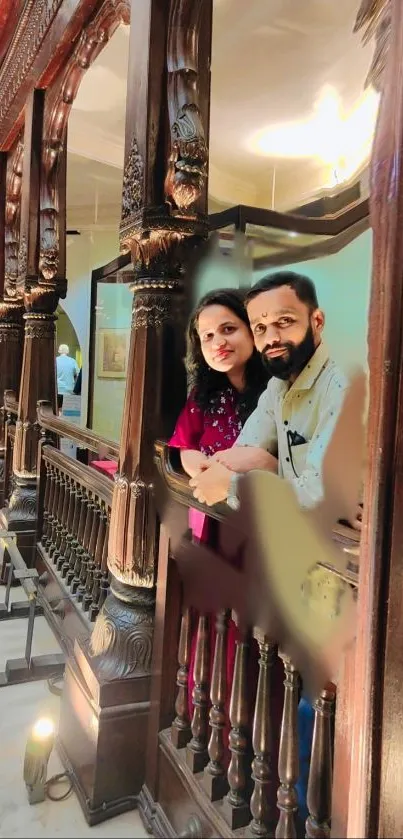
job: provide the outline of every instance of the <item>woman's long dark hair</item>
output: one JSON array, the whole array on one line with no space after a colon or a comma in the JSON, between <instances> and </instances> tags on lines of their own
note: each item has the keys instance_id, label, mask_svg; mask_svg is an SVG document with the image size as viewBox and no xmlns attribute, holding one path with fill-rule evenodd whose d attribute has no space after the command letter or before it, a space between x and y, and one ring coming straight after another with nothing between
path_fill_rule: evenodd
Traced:
<instances>
[{"instance_id":1,"label":"woman's long dark hair","mask_svg":"<svg viewBox=\"0 0 403 839\"><path fill-rule=\"evenodd\" d=\"M229 388L230 384L227 374L210 369L203 356L200 339L198 332L198 319L201 312L207 307L213 305L219 305L227 308L249 327L249 323L246 310L244 305L245 293L236 289L220 289L208 293L200 300L189 321L187 333L187 347L186 366L188 374L189 389L193 390L196 403L204 410L213 406L216 400L225 388ZM260 395L267 385L269 375L263 364L259 354L254 347L251 357L245 364L245 390L240 394L239 411L240 418L243 424L255 408Z\"/></svg>"}]
</instances>

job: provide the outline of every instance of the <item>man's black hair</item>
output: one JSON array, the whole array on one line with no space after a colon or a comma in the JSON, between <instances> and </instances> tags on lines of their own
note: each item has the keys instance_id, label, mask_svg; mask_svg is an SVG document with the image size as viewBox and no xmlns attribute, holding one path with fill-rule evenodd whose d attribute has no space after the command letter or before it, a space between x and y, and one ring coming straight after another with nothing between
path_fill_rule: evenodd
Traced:
<instances>
[{"instance_id":1,"label":"man's black hair","mask_svg":"<svg viewBox=\"0 0 403 839\"><path fill-rule=\"evenodd\" d=\"M304 275L291 271L279 271L271 274L267 275L260 280L250 289L246 295L245 302L246 305L253 299L263 292L278 288L283 286L287 286L294 290L296 295L300 301L306 304L312 312L319 307L315 286L311 279Z\"/></svg>"}]
</instances>

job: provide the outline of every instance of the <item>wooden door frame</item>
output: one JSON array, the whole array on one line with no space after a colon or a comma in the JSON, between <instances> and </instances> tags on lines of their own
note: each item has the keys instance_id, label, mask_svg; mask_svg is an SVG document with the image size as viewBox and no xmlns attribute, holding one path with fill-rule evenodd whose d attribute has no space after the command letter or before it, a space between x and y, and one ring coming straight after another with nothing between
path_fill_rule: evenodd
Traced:
<instances>
[{"instance_id":1,"label":"wooden door frame","mask_svg":"<svg viewBox=\"0 0 403 839\"><path fill-rule=\"evenodd\" d=\"M114 283L118 282L118 275L120 271L130 265L131 261L130 253L120 255L107 264L98 268L93 270L91 275L90 308L89 350L88 355L88 363L89 367L88 384L87 416L86 423L88 428L92 428L93 416L93 397L95 362L95 342L97 289L99 283Z\"/></svg>"}]
</instances>

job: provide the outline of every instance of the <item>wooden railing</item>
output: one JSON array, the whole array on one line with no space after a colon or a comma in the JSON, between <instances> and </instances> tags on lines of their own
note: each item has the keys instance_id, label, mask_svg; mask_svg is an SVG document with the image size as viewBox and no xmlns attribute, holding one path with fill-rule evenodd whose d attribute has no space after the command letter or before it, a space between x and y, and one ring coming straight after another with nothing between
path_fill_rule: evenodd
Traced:
<instances>
[{"instance_id":1,"label":"wooden railing","mask_svg":"<svg viewBox=\"0 0 403 839\"><path fill-rule=\"evenodd\" d=\"M43 552L49 564L57 571L90 619L94 621L105 599L108 587L107 553L109 524L113 485L110 479L99 474L94 470L67 457L51 446L45 444L42 448L42 467L41 494L43 498L42 514L38 535L39 547Z\"/></svg>"},{"instance_id":2,"label":"wooden railing","mask_svg":"<svg viewBox=\"0 0 403 839\"><path fill-rule=\"evenodd\" d=\"M56 416L48 403L39 403L37 414L41 435L38 454L39 477L38 491L37 549L39 556L39 565L43 572L40 579L46 601L47 589L49 593L51 620L55 617L54 600L57 593L59 613L58 618L62 620L74 610L83 623L94 622L105 600L109 586L107 559L109 528L113 489L113 480L95 469L64 454L56 447L58 438L68 437L80 447L118 459L118 448L113 442L101 438L91 431L68 422ZM69 642L74 644L74 629L70 618L66 629L61 631L71 635Z\"/></svg>"},{"instance_id":3,"label":"wooden railing","mask_svg":"<svg viewBox=\"0 0 403 839\"><path fill-rule=\"evenodd\" d=\"M197 800L202 811L215 814L218 836L245 827L252 836L263 837L273 835L281 839L303 835L317 838L330 836L332 812L333 732L336 698L336 685L327 684L314 702L314 725L307 800L309 814L304 827L298 812L297 782L299 777L298 707L301 689L301 679L292 661L285 651L278 650L275 642L256 627L239 633L236 640L228 721L226 717L228 628L230 618L237 619L228 611L216 615L198 615L193 675L194 690L189 704L188 686L194 615L188 607L182 613L178 646L177 693L174 716L170 729L159 733L163 749L176 753L178 762L194 777L198 789ZM173 500L184 506L197 508L219 521L225 517L225 504L210 509L199 505L191 494L186 476L179 471L177 454L161 443L157 443L155 457L157 467ZM349 565L343 578L356 590L359 533L342 524L335 528L334 537L340 547L351 555ZM257 659L258 674L254 685L248 675L248 660ZM216 625L214 648L210 649L211 623ZM223 733L228 722L230 727L228 741ZM279 699L282 716L274 711ZM339 573L325 565L328 574ZM256 696L251 704L251 694Z\"/></svg>"},{"instance_id":4,"label":"wooden railing","mask_svg":"<svg viewBox=\"0 0 403 839\"><path fill-rule=\"evenodd\" d=\"M38 423L42 429L55 434L59 437L66 437L71 439L81 447L97 453L118 461L119 451L119 447L116 443L105 438L102 438L90 429L81 427L71 423L55 415L49 402L41 401L38 405L37 411Z\"/></svg>"}]
</instances>

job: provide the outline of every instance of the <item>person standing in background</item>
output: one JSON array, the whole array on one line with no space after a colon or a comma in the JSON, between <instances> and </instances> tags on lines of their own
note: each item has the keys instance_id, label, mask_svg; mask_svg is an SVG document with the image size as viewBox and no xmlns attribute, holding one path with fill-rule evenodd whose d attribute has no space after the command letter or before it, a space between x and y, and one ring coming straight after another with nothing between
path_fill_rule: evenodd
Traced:
<instances>
[{"instance_id":1,"label":"person standing in background","mask_svg":"<svg viewBox=\"0 0 403 839\"><path fill-rule=\"evenodd\" d=\"M63 403L63 398L64 394L73 394L75 383L79 373L79 369L77 363L73 358L69 356L69 347L65 344L60 344L58 351L59 354L56 360L57 382L58 406L59 411L61 411Z\"/></svg>"}]
</instances>

